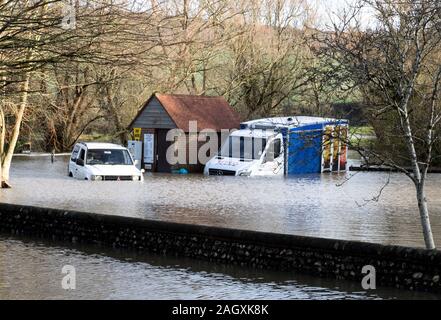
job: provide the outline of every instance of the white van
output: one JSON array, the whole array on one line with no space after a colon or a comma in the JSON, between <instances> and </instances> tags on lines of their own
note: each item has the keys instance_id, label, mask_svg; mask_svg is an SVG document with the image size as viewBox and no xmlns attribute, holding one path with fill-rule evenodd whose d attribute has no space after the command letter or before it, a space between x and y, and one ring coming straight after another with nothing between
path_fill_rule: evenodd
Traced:
<instances>
[{"instance_id":1,"label":"white van","mask_svg":"<svg viewBox=\"0 0 441 320\"><path fill-rule=\"evenodd\" d=\"M233 131L220 149L219 154L205 164L204 173L206 175L248 176L271 175L284 175L283 167L284 163L283 136L279 133L271 130L253 129L246 128L239 130Z\"/></svg>"},{"instance_id":2,"label":"white van","mask_svg":"<svg viewBox=\"0 0 441 320\"><path fill-rule=\"evenodd\" d=\"M279 176L295 174L306 174L328 172L341 172L346 171L348 147L347 141L348 137L348 121L344 119L338 119L303 116L293 116L291 117L279 117L259 119L241 123L240 130L233 131L222 146L218 154L206 163L204 170L204 175L237 176Z\"/></svg>"},{"instance_id":3,"label":"white van","mask_svg":"<svg viewBox=\"0 0 441 320\"><path fill-rule=\"evenodd\" d=\"M79 142L74 147L71 156L69 160L68 171L69 176L77 179L95 181L107 180L114 181L143 181L143 172L136 167L136 162L134 161L127 148L115 144L105 143L99 143Z\"/></svg>"}]
</instances>

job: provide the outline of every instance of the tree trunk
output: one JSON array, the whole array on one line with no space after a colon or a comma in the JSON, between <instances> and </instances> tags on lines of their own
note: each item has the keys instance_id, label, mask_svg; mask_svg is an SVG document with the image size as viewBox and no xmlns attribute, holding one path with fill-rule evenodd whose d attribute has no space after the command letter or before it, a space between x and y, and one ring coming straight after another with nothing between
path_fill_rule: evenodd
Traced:
<instances>
[{"instance_id":1,"label":"tree trunk","mask_svg":"<svg viewBox=\"0 0 441 320\"><path fill-rule=\"evenodd\" d=\"M0 104L0 124L1 128L0 133L0 188L6 188L10 187L8 183L5 181L3 181L3 158L4 154L5 138L6 131L5 124L5 117L2 106Z\"/></svg>"},{"instance_id":2,"label":"tree trunk","mask_svg":"<svg viewBox=\"0 0 441 320\"><path fill-rule=\"evenodd\" d=\"M17 113L14 127L12 133L8 148L2 164L1 176L2 186L9 187L9 176L10 168L14 151L17 143L22 122L24 113L27 105L28 100L28 96L30 77L30 72L27 72L22 86L22 93L19 108Z\"/></svg>"},{"instance_id":3,"label":"tree trunk","mask_svg":"<svg viewBox=\"0 0 441 320\"><path fill-rule=\"evenodd\" d=\"M121 122L121 119L118 113L118 108L117 108L114 95L112 95L112 89L111 84L107 84L105 90L105 97L107 104L106 108L108 112L113 119L116 131L116 135L117 135L122 145L126 145L127 143L127 137L126 130L123 126ZM111 75L114 77L114 74Z\"/></svg>"},{"instance_id":4,"label":"tree trunk","mask_svg":"<svg viewBox=\"0 0 441 320\"><path fill-rule=\"evenodd\" d=\"M435 249L435 245L430 223L428 207L424 189L424 185L420 184L416 186L417 190L417 199L420 216L426 249L432 250Z\"/></svg>"},{"instance_id":5,"label":"tree trunk","mask_svg":"<svg viewBox=\"0 0 441 320\"><path fill-rule=\"evenodd\" d=\"M411 160L413 170L414 177L413 177L416 189L418 205L425 244L427 249L431 250L435 249L435 245L431 228L427 203L427 200L425 196L425 191L424 191L426 171L421 172L418 162L418 158L412 133L412 131L406 104L403 108L403 112L399 113L402 118L403 127L405 135L406 142L409 152Z\"/></svg>"}]
</instances>

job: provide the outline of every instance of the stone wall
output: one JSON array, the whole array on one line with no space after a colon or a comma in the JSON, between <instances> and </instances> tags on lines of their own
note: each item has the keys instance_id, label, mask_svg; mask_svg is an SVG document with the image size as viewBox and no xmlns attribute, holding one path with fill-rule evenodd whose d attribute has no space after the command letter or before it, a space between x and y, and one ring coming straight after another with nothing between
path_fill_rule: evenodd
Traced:
<instances>
[{"instance_id":1,"label":"stone wall","mask_svg":"<svg viewBox=\"0 0 441 320\"><path fill-rule=\"evenodd\" d=\"M302 272L318 276L352 280L361 282L364 275L361 271L364 265L373 265L376 269L377 286L388 286L405 289L426 291L441 293L441 251L436 250L430 251L420 249L358 242L288 235L233 229L174 223L133 218L6 204L0 204L0 232L4 234L23 235L55 240L68 241L75 243L90 243L121 248L128 248L156 253L188 257L222 263L258 268Z\"/></svg>"}]
</instances>

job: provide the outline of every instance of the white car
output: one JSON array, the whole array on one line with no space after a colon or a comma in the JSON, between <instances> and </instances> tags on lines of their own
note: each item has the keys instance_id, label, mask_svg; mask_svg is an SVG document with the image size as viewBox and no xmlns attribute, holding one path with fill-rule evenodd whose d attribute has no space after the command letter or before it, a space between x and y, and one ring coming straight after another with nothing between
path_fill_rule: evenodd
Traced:
<instances>
[{"instance_id":1,"label":"white car","mask_svg":"<svg viewBox=\"0 0 441 320\"><path fill-rule=\"evenodd\" d=\"M119 145L107 143L99 143L79 142L74 147L69 161L68 170L68 175L77 179L95 181L107 180L120 181L143 181L143 172L136 167L136 163L133 159L128 149Z\"/></svg>"}]
</instances>

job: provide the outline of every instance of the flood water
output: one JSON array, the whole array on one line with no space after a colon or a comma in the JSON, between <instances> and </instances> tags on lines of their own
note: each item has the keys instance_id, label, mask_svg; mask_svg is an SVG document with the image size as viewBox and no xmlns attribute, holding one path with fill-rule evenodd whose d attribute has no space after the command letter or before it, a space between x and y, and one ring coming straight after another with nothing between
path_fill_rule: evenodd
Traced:
<instances>
[{"instance_id":1,"label":"flood water","mask_svg":"<svg viewBox=\"0 0 441 320\"><path fill-rule=\"evenodd\" d=\"M96 182L78 181L67 177L67 158L58 157L53 165L48 157L16 157L13 164L11 180L14 188L0 191L0 202L24 204L162 220L282 233L423 247L423 242L413 186L408 178L400 174L374 173L306 175L287 178L207 177L196 175L146 174L144 182ZM266 298L270 299L403 298L438 298L432 295L385 289L366 294L357 284L319 279L292 274L250 270L214 265L191 260L142 255L138 257L126 252L106 251L102 248L84 247L3 237L0 241L0 298L56 298L109 299L118 298L177 299L205 298L210 299L249 299ZM427 189L434 235L437 242L441 242L441 175L434 174L429 177ZM67 292L61 289L61 266L71 264L77 267L77 290ZM378 196L384 186L378 200L371 200Z\"/></svg>"},{"instance_id":2,"label":"flood water","mask_svg":"<svg viewBox=\"0 0 441 320\"><path fill-rule=\"evenodd\" d=\"M430 294L381 288L367 292L362 289L360 284L338 280L321 279L292 273L262 271L214 264L195 260L143 254L141 256L129 251L121 251L91 246L73 246L65 243L42 242L33 240L0 237L0 299L178 299L231 299L235 300L250 299L379 299L440 299L441 297ZM61 271L64 265L73 265L76 271L76 290L62 290L61 282L64 275Z\"/></svg>"},{"instance_id":3,"label":"flood water","mask_svg":"<svg viewBox=\"0 0 441 320\"><path fill-rule=\"evenodd\" d=\"M14 188L0 191L0 202L24 204L162 220L291 234L413 246L424 246L414 188L409 178L397 173L369 172L296 176L287 178L279 177L207 177L200 175L145 174L145 182L114 182L108 181L92 182L75 180L67 176L67 157L59 158L53 165L48 157L15 157L10 179ZM428 197L435 241L441 242L441 174L429 175L426 189ZM373 200L380 192L384 188L377 202Z\"/></svg>"}]
</instances>

